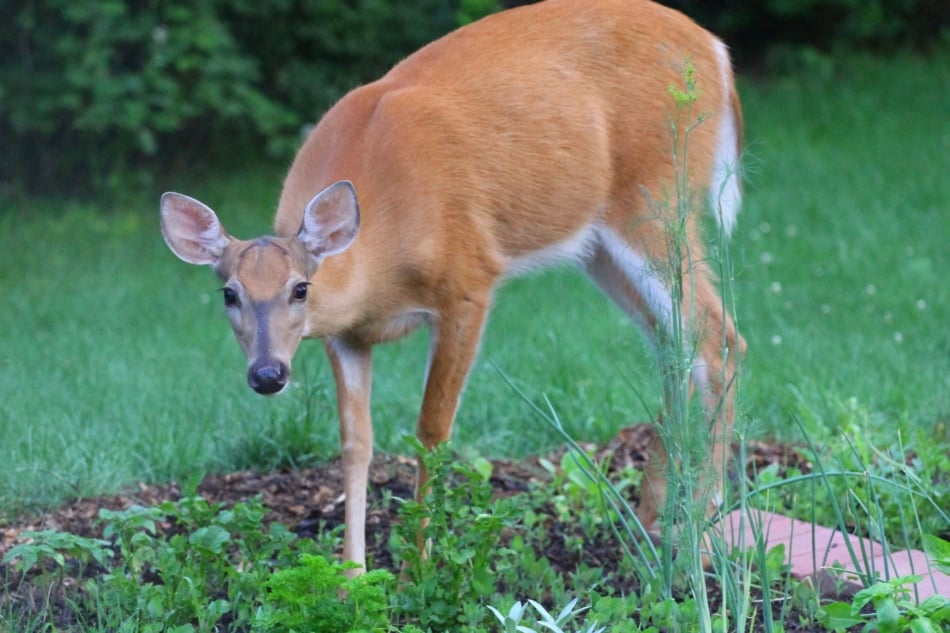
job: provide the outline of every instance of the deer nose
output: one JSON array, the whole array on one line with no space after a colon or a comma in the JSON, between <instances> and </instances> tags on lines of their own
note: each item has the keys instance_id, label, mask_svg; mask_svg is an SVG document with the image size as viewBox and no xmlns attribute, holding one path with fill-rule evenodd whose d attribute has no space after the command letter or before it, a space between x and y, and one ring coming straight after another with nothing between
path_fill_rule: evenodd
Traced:
<instances>
[{"instance_id":1,"label":"deer nose","mask_svg":"<svg viewBox=\"0 0 950 633\"><path fill-rule=\"evenodd\" d=\"M256 362L248 369L248 383L251 388L259 394L268 395L276 393L282 390L287 384L290 372L288 367L282 362L270 360Z\"/></svg>"}]
</instances>

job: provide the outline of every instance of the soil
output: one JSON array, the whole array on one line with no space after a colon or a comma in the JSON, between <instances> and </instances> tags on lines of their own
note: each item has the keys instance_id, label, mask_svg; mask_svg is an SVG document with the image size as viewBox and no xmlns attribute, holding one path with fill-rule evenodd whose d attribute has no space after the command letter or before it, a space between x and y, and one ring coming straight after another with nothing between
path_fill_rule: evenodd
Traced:
<instances>
[{"instance_id":1,"label":"soil","mask_svg":"<svg viewBox=\"0 0 950 633\"><path fill-rule=\"evenodd\" d=\"M332 529L344 521L343 473L339 459L316 467L267 473L246 471L208 475L198 486L197 492L209 501L231 504L258 496L268 511L265 522L282 522L301 537L312 537L320 530ZM178 484L150 485L142 483L120 495L75 499L50 512L0 524L0 557L17 542L20 534L26 531L54 529L82 536L102 538L98 515L100 509L122 510L135 505L149 506L180 498L182 493ZM387 544L397 505L383 502L384 496L409 499L413 493L416 467L415 459L399 455L378 454L371 464L369 506L367 518L367 555L372 567L395 569ZM560 524L552 518L543 556L561 573L568 575L581 564L606 569L615 568L623 554L614 539L606 538L601 542L585 541L583 553L563 548L564 539L556 537L559 532L570 532L574 526ZM549 482L551 475L537 456L520 460L493 460L491 483L497 495L512 495ZM609 457L610 471L644 467L652 428L642 424L625 428L612 441L601 447L586 446L601 458ZM746 471L753 472L776 463L781 472L790 466L807 473L810 465L794 448L782 444L752 443L746 446ZM0 564L0 595L23 594L17 574ZM824 631L795 611L786 612L785 631ZM715 604L721 599L718 583L709 581L710 600ZM551 463L559 464L562 450L544 457ZM615 587L625 593L639 589L632 585Z\"/></svg>"}]
</instances>

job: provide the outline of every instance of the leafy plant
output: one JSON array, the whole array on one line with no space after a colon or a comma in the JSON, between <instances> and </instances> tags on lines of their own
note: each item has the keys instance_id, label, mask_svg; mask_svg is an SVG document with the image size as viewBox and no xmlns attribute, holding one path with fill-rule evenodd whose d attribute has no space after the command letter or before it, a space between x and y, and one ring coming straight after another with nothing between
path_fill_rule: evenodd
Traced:
<instances>
[{"instance_id":1,"label":"leafy plant","mask_svg":"<svg viewBox=\"0 0 950 633\"><path fill-rule=\"evenodd\" d=\"M835 602L818 609L817 620L837 633L864 624L862 631L874 631L878 633L902 633L907 630L913 633L935 633L946 630L950 623L950 598L938 595L932 596L919 604L912 597L912 584L921 580L921 576L911 575L876 583L858 592L851 603ZM873 607L870 613L864 612L867 606Z\"/></svg>"},{"instance_id":2,"label":"leafy plant","mask_svg":"<svg viewBox=\"0 0 950 633\"><path fill-rule=\"evenodd\" d=\"M265 598L264 591L275 569L290 567L300 556L316 548L312 541L297 541L295 535L280 524L262 525L265 512L259 501L239 503L228 509L191 494L181 500L147 508L138 505L122 511L101 510L105 540L85 538L57 531L23 534L26 541L10 549L3 562L13 561L25 573L34 568L53 566L63 597L83 617L95 617L100 624L121 631L134 630L149 633L167 631L212 632L225 620L237 628L253 623ZM71 590L62 583L69 565L85 565L93 560L104 570Z\"/></svg>"},{"instance_id":3,"label":"leafy plant","mask_svg":"<svg viewBox=\"0 0 950 633\"><path fill-rule=\"evenodd\" d=\"M536 613L535 624L552 633L568 633L564 626L574 617L586 610L585 608L575 608L579 599L573 598L556 616L552 616L542 605L533 600L529 600L525 603L515 602L505 615L491 605L487 607L502 625L504 633L538 633L538 629L522 624L524 620L528 615L526 606L530 605ZM607 627L597 627L597 622L587 623L577 629L578 633L602 633Z\"/></svg>"},{"instance_id":4,"label":"leafy plant","mask_svg":"<svg viewBox=\"0 0 950 633\"><path fill-rule=\"evenodd\" d=\"M211 631L225 614L235 623L250 622L262 597L263 586L275 568L290 563L306 545L279 523L266 528L262 524L265 511L259 501L239 503L229 509L196 496L187 496L178 502L166 502L154 508L134 508L121 512L104 511L105 535L116 535L122 564L106 576L97 598L117 611L130 614L145 626L167 627L195 623L198 631ZM171 526L169 535L159 534L155 521L159 517Z\"/></svg>"},{"instance_id":5,"label":"leafy plant","mask_svg":"<svg viewBox=\"0 0 950 633\"><path fill-rule=\"evenodd\" d=\"M93 561L105 566L113 554L107 540L88 538L56 530L44 530L42 531L25 531L18 536L22 542L9 549L1 560L5 564L13 563L18 572L26 574L37 566L48 572L47 563L60 572L64 572L67 566L67 559L75 560L83 566Z\"/></svg>"},{"instance_id":6,"label":"leafy plant","mask_svg":"<svg viewBox=\"0 0 950 633\"><path fill-rule=\"evenodd\" d=\"M105 183L131 164L150 157L153 162L160 150L180 155L183 133L202 131L198 138L227 138L227 132L239 134L243 127L271 140L294 121L287 110L261 92L258 62L241 51L212 3L165 2L148 9L122 0L78 4L64 0L51 0L40 3L27 3L14 10L0 41L17 53L0 61L0 91L3 97L0 128L19 151L17 161L1 163L26 184L56 181L65 189Z\"/></svg>"},{"instance_id":7,"label":"leafy plant","mask_svg":"<svg viewBox=\"0 0 950 633\"><path fill-rule=\"evenodd\" d=\"M7 11L0 47L12 53L0 59L0 134L11 147L0 158L0 173L11 175L11 184L48 191L52 182L60 192L84 191L104 185L120 192L129 180L146 181L158 165L179 168L193 156L225 162L236 148L252 154L262 150L271 156L287 156L298 147L301 126L311 123L346 90L380 76L399 59L458 25L500 8L495 0L426 0L415 3L319 0L302 3L272 0L258 2L221 0L197 3L179 0L152 4L121 0L78 3L65 0L25 3Z\"/></svg>"},{"instance_id":8,"label":"leafy plant","mask_svg":"<svg viewBox=\"0 0 950 633\"><path fill-rule=\"evenodd\" d=\"M565 520L578 520L582 522L586 531L595 530L597 526L615 522L620 518L616 515L618 511L608 500L605 491L606 474L610 466L609 461L597 464L592 455L573 448L565 451L557 465L544 458L539 460L542 467L552 475L552 480L546 487L545 493L546 499ZM614 499L622 498L629 490L638 487L642 480L642 471L630 468L621 473L615 474L610 484Z\"/></svg>"},{"instance_id":9,"label":"leafy plant","mask_svg":"<svg viewBox=\"0 0 950 633\"><path fill-rule=\"evenodd\" d=\"M396 596L398 610L418 618L419 627L446 630L477 624L482 618L476 607L478 602L496 593L496 578L511 565L511 551L499 546L503 529L514 525L516 506L507 499L492 500L493 490L484 473L463 462L452 459L446 443L428 452L416 439L410 439L428 474L421 501L405 499L400 510L401 524L394 527L395 539L390 543L397 558L402 560L404 573L410 583ZM425 544L423 552L418 549L420 534Z\"/></svg>"},{"instance_id":10,"label":"leafy plant","mask_svg":"<svg viewBox=\"0 0 950 633\"><path fill-rule=\"evenodd\" d=\"M396 578L386 570L374 570L352 578L346 577L346 571L355 567L352 563L332 563L322 556L304 553L297 565L276 571L266 582L267 591L262 609L256 618L256 626L271 633L289 633L295 631L320 631L326 633L341 633L384 630L388 622L388 589Z\"/></svg>"}]
</instances>

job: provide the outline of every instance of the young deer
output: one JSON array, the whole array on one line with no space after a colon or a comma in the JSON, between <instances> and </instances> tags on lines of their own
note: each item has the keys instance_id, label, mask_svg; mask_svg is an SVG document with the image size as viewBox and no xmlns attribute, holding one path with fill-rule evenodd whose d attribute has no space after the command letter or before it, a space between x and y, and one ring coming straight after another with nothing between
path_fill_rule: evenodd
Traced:
<instances>
[{"instance_id":1,"label":"young deer","mask_svg":"<svg viewBox=\"0 0 950 633\"><path fill-rule=\"evenodd\" d=\"M668 235L677 201L675 150L685 151L689 186L708 195L723 234L732 229L739 207L740 108L726 46L681 14L644 0L550 0L492 15L435 41L404 60L379 80L351 91L329 110L304 143L286 177L274 223L275 236L242 241L228 235L212 209L187 196L168 192L161 198L161 230L170 249L186 263L211 265L222 281L225 309L248 362L248 383L259 394L278 393L288 385L292 358L302 338L322 338L336 381L345 483L344 558L365 566L365 505L373 438L370 409L372 347L427 324L432 338L417 436L427 448L448 439L466 378L475 358L495 289L507 277L560 262L574 262L652 338L669 336L674 295L662 267L669 266ZM711 480L720 481L732 412L730 385L744 344L723 307L704 257L698 218L689 217L685 233L690 259L683 262L686 325L698 351L691 378L712 423ZM652 525L666 495L666 459L661 440L656 439L637 513L646 527ZM682 85L685 63L695 70L692 108L678 107L668 88Z\"/></svg>"}]
</instances>

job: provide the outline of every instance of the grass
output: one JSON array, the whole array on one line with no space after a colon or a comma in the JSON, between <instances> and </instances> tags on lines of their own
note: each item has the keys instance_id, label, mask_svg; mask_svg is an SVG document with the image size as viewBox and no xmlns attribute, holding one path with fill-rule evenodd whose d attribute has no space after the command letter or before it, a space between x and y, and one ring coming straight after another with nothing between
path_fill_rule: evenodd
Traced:
<instances>
[{"instance_id":1,"label":"grass","mask_svg":"<svg viewBox=\"0 0 950 633\"><path fill-rule=\"evenodd\" d=\"M929 89L934 77L946 75L947 56L925 63L905 56L888 64L864 60L847 65L836 76L810 85L794 80L779 81L761 90L747 90L745 106L750 120L750 154L760 173L752 175L749 200L736 243L745 253L745 270L737 281L740 305L751 350L746 394L753 415L762 416L770 431L781 430L784 410L801 406L817 409L826 422L833 423L838 403L853 400L872 411L875 425L946 440L950 415L950 336L950 289L942 277L950 262L946 213L950 193L945 175L950 133L944 113L950 105L948 93Z\"/></svg>"},{"instance_id":2,"label":"grass","mask_svg":"<svg viewBox=\"0 0 950 633\"><path fill-rule=\"evenodd\" d=\"M792 77L742 86L749 134L747 199L732 245L739 324L750 345L741 390L742 413L758 435L796 440L799 418L817 443L836 442L841 432L862 433L889 447L899 432L905 445L950 445L950 286L943 277L950 264L946 211L950 195L946 158L950 150L950 94L935 88L948 71L950 53L928 59L852 60L825 75ZM288 395L265 400L245 387L244 360L223 317L213 273L183 264L167 251L157 229L158 191L131 192L123 206L41 199L5 203L0 218L0 503L0 516L41 508L69 496L108 493L137 480L185 479L209 471L270 466L329 456L338 451L332 381L319 344L304 345L295 361L297 384ZM653 418L639 400L655 383L641 339L622 314L573 271L558 271L508 284L501 291L456 424L455 446L474 454L515 456L544 451L561 441L506 384L495 365L539 402L543 393L554 403L568 433L581 440L604 441L624 425ZM399 450L402 435L414 431L426 351L424 334L380 349L377 355L374 407L377 449ZM284 166L259 165L174 186L216 208L230 231L243 237L268 230Z\"/></svg>"}]
</instances>

